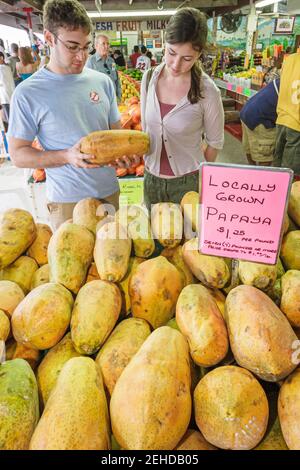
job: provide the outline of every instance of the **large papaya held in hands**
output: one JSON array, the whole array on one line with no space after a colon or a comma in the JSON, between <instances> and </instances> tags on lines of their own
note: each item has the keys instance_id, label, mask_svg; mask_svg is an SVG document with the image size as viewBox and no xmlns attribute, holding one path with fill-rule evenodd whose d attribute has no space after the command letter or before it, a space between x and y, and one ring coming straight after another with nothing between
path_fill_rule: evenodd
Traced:
<instances>
[{"instance_id":1,"label":"large papaya held in hands","mask_svg":"<svg viewBox=\"0 0 300 470\"><path fill-rule=\"evenodd\" d=\"M124 129L125 130L109 130L92 132L82 139L81 144L81 152L94 155L96 157L90 162L94 164L102 164L104 165L124 156L143 155L148 152L150 143L148 135L144 132Z\"/></svg>"}]
</instances>

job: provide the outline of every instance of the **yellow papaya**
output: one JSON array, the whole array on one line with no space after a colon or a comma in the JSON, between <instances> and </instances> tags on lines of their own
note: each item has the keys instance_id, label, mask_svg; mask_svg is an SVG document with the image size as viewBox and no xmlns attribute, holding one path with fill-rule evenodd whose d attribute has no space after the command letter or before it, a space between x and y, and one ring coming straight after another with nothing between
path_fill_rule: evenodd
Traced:
<instances>
[{"instance_id":1,"label":"yellow papaya","mask_svg":"<svg viewBox=\"0 0 300 470\"><path fill-rule=\"evenodd\" d=\"M7 315L3 310L0 310L0 341L4 341L4 342L8 339L10 332L10 321Z\"/></svg>"},{"instance_id":2,"label":"yellow papaya","mask_svg":"<svg viewBox=\"0 0 300 470\"><path fill-rule=\"evenodd\" d=\"M123 280L118 283L118 286L120 290L122 298L122 312L123 316L127 316L130 314L131 310L131 306L129 292L129 283L132 273L134 273L139 264L140 264L145 260L142 258L134 257L130 257L128 268L126 275L123 279Z\"/></svg>"},{"instance_id":3,"label":"yellow papaya","mask_svg":"<svg viewBox=\"0 0 300 470\"><path fill-rule=\"evenodd\" d=\"M129 206L121 206L116 215L116 220L128 231L128 235L132 240L135 256L143 258L149 258L153 253L155 249L155 245L152 234L149 218L145 210L141 207L134 205Z\"/></svg>"},{"instance_id":4,"label":"yellow papaya","mask_svg":"<svg viewBox=\"0 0 300 470\"><path fill-rule=\"evenodd\" d=\"M290 450L300 450L300 429L299 425L300 421L300 370L299 368L286 379L279 392L278 405L278 413L282 432L285 442Z\"/></svg>"},{"instance_id":5,"label":"yellow papaya","mask_svg":"<svg viewBox=\"0 0 300 470\"><path fill-rule=\"evenodd\" d=\"M243 450L249 450L253 448L260 442L266 431L268 422L269 412L268 400L264 391L260 384L248 370L234 366L225 366L216 368L208 373L201 379L194 392L195 416L197 425L206 440L213 445L222 449Z\"/></svg>"},{"instance_id":6,"label":"yellow papaya","mask_svg":"<svg viewBox=\"0 0 300 470\"><path fill-rule=\"evenodd\" d=\"M71 337L71 333L67 333L60 342L50 349L38 367L37 372L37 380L40 397L43 405L47 402L51 392L55 386L59 375L65 363L73 357L77 357L81 355L75 350Z\"/></svg>"},{"instance_id":7,"label":"yellow papaya","mask_svg":"<svg viewBox=\"0 0 300 470\"><path fill-rule=\"evenodd\" d=\"M180 203L181 209L184 216L185 235L187 235L187 229L190 233L194 232L199 233L199 193L194 191L190 191L185 194L182 199ZM186 236L188 239L193 237Z\"/></svg>"},{"instance_id":8,"label":"yellow papaya","mask_svg":"<svg viewBox=\"0 0 300 470\"><path fill-rule=\"evenodd\" d=\"M52 235L52 231L50 227L45 224L41 224L37 223L36 225L37 231L37 235L35 240L29 248L27 254L36 261L39 266L44 265L48 263L48 257L47 252L50 239Z\"/></svg>"},{"instance_id":9,"label":"yellow papaya","mask_svg":"<svg viewBox=\"0 0 300 470\"><path fill-rule=\"evenodd\" d=\"M100 350L96 358L96 362L99 366L101 370L105 386L111 395L116 384L121 374L129 362L139 349L151 332L150 326L145 320L137 318L129 318L118 324Z\"/></svg>"},{"instance_id":10,"label":"yellow papaya","mask_svg":"<svg viewBox=\"0 0 300 470\"><path fill-rule=\"evenodd\" d=\"M101 346L105 341L113 329L119 317L121 309L121 295L117 286L106 281L99 280L95 280L84 285L80 290L76 298L72 312L71 327L71 336L75 349L81 354L91 355L97 352Z\"/></svg>"},{"instance_id":11,"label":"yellow papaya","mask_svg":"<svg viewBox=\"0 0 300 470\"><path fill-rule=\"evenodd\" d=\"M174 248L179 245L182 239L183 235L183 218L181 210L179 205L174 203L162 202L163 203L158 203L152 206L151 215L151 225L154 237L154 238L158 239L159 243L164 247L169 248Z\"/></svg>"},{"instance_id":12,"label":"yellow papaya","mask_svg":"<svg viewBox=\"0 0 300 470\"><path fill-rule=\"evenodd\" d=\"M179 328L188 341L191 355L194 362L203 367L211 367L217 364L226 357L228 349L228 337L225 323L221 314L216 304L211 295L205 287L198 284L191 284L183 289L179 296L176 307L176 321Z\"/></svg>"},{"instance_id":13,"label":"yellow papaya","mask_svg":"<svg viewBox=\"0 0 300 470\"><path fill-rule=\"evenodd\" d=\"M49 269L49 264L44 264L44 265L40 267L37 271L35 271L31 280L31 291L40 285L47 283L49 283L49 278L50 274Z\"/></svg>"},{"instance_id":14,"label":"yellow papaya","mask_svg":"<svg viewBox=\"0 0 300 470\"><path fill-rule=\"evenodd\" d=\"M21 303L17 307L14 312L12 318L12 327L13 335L17 342L29 347L42 350L51 348L58 343L63 336L69 326L73 304L73 299L72 295L66 288L59 284L52 283L48 283L39 286L29 293Z\"/></svg>"},{"instance_id":15,"label":"yellow papaya","mask_svg":"<svg viewBox=\"0 0 300 470\"><path fill-rule=\"evenodd\" d=\"M140 264L132 275L129 282L129 294L130 298L132 315L135 317L142 318L150 323L153 328L157 328L163 325L174 316L177 300L183 286L179 271L164 257L160 256L152 259L147 260Z\"/></svg>"},{"instance_id":16,"label":"yellow papaya","mask_svg":"<svg viewBox=\"0 0 300 470\"><path fill-rule=\"evenodd\" d=\"M297 225L298 226L300 226L300 182L298 181L297 181L292 184L289 200L288 209L288 214Z\"/></svg>"},{"instance_id":17,"label":"yellow papaya","mask_svg":"<svg viewBox=\"0 0 300 470\"><path fill-rule=\"evenodd\" d=\"M0 309L4 311L10 318L13 312L19 303L23 300L25 296L23 291L17 283L10 281L0 281Z\"/></svg>"},{"instance_id":18,"label":"yellow papaya","mask_svg":"<svg viewBox=\"0 0 300 470\"><path fill-rule=\"evenodd\" d=\"M289 321L293 327L300 327L300 271L296 270L289 270L281 277L281 288L282 292L280 308L282 312L286 315Z\"/></svg>"},{"instance_id":19,"label":"yellow papaya","mask_svg":"<svg viewBox=\"0 0 300 470\"><path fill-rule=\"evenodd\" d=\"M100 277L98 272L97 269L95 262L94 263L93 261L88 270L86 281L86 283L90 282L94 280L100 280Z\"/></svg>"},{"instance_id":20,"label":"yellow papaya","mask_svg":"<svg viewBox=\"0 0 300 470\"><path fill-rule=\"evenodd\" d=\"M242 283L246 285L251 285L258 288L262 290L266 290L272 287L276 281L278 268L277 269L277 265L270 265L240 260L239 263L239 276Z\"/></svg>"},{"instance_id":21,"label":"yellow papaya","mask_svg":"<svg viewBox=\"0 0 300 470\"><path fill-rule=\"evenodd\" d=\"M233 289L228 295L226 299L225 310L225 317L230 340L231 349L238 364L254 373L262 379L267 381L276 382L286 377L294 370L296 366L293 362L293 343L297 338L286 317L269 297L257 288L250 286L242 285Z\"/></svg>"},{"instance_id":22,"label":"yellow papaya","mask_svg":"<svg viewBox=\"0 0 300 470\"><path fill-rule=\"evenodd\" d=\"M21 256L15 261L10 265L3 269L0 273L0 279L14 282L19 285L23 291L25 295L30 291L32 279L34 274L38 269L38 265L34 259L27 256Z\"/></svg>"},{"instance_id":23,"label":"yellow papaya","mask_svg":"<svg viewBox=\"0 0 300 470\"><path fill-rule=\"evenodd\" d=\"M92 261L94 242L94 236L88 229L82 226L71 223L72 224L62 224L52 237L48 247L48 259L50 271L50 281L61 284L75 294L77 294L80 288L85 282L88 269Z\"/></svg>"},{"instance_id":24,"label":"yellow papaya","mask_svg":"<svg viewBox=\"0 0 300 470\"><path fill-rule=\"evenodd\" d=\"M128 236L125 229L118 223L114 222L109 222L102 226L98 229L94 251L94 257L98 272L101 279L106 281L117 282L121 281L125 277L128 267L131 249L131 240Z\"/></svg>"},{"instance_id":25,"label":"yellow papaya","mask_svg":"<svg viewBox=\"0 0 300 470\"><path fill-rule=\"evenodd\" d=\"M110 403L110 411L113 435L123 449L132 450L173 450L187 430L191 415L191 382L189 362L189 354L187 342L181 333L172 328L166 326L157 329L148 337L139 350L133 357L120 376L113 390Z\"/></svg>"},{"instance_id":26,"label":"yellow papaya","mask_svg":"<svg viewBox=\"0 0 300 470\"><path fill-rule=\"evenodd\" d=\"M198 251L198 238L193 238L185 243L183 246L183 259L196 278L202 282L206 286L220 289L226 286L230 279L230 271L224 259L219 257L214 256L204 255Z\"/></svg>"},{"instance_id":27,"label":"yellow papaya","mask_svg":"<svg viewBox=\"0 0 300 470\"><path fill-rule=\"evenodd\" d=\"M182 249L181 245L174 248L166 248L161 252L161 256L163 256L167 258L169 262L173 264L178 270L182 278L183 286L187 286L187 285L196 283L196 279L191 271L185 262L183 258Z\"/></svg>"},{"instance_id":28,"label":"yellow papaya","mask_svg":"<svg viewBox=\"0 0 300 470\"><path fill-rule=\"evenodd\" d=\"M32 244L36 237L36 227L32 215L27 211L20 209L9 209L3 212L0 212L0 270L11 264L24 253L31 244Z\"/></svg>"},{"instance_id":29,"label":"yellow papaya","mask_svg":"<svg viewBox=\"0 0 300 470\"><path fill-rule=\"evenodd\" d=\"M97 225L100 221L106 217L106 211L104 206L100 200L92 198L86 198L79 201L75 206L73 212L73 223L83 226L89 230L96 236L96 231Z\"/></svg>"},{"instance_id":30,"label":"yellow papaya","mask_svg":"<svg viewBox=\"0 0 300 470\"><path fill-rule=\"evenodd\" d=\"M206 441L202 434L200 432L193 429L188 429L187 431L179 443L176 447L175 450L179 451L186 450L218 450L215 446L211 445L208 441Z\"/></svg>"},{"instance_id":31,"label":"yellow papaya","mask_svg":"<svg viewBox=\"0 0 300 470\"><path fill-rule=\"evenodd\" d=\"M87 357L73 357L66 362L59 375L55 386L49 396L45 409L30 441L30 450L108 450L110 446L110 434L108 409L100 370L93 360Z\"/></svg>"},{"instance_id":32,"label":"yellow papaya","mask_svg":"<svg viewBox=\"0 0 300 470\"><path fill-rule=\"evenodd\" d=\"M280 256L286 270L295 269L300 271L300 230L295 230L287 233L283 238L281 248Z\"/></svg>"}]
</instances>

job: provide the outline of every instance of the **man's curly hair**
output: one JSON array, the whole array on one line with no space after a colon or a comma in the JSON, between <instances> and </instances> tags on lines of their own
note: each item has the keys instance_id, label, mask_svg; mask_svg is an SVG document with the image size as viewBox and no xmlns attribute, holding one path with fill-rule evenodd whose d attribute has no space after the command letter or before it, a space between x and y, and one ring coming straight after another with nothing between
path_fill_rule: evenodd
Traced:
<instances>
[{"instance_id":1,"label":"man's curly hair","mask_svg":"<svg viewBox=\"0 0 300 470\"><path fill-rule=\"evenodd\" d=\"M85 9L77 0L47 0L44 6L43 13L43 22L44 28L56 34L59 27L65 28L71 31L82 28L88 35L92 30L92 24L90 18L89 18Z\"/></svg>"}]
</instances>

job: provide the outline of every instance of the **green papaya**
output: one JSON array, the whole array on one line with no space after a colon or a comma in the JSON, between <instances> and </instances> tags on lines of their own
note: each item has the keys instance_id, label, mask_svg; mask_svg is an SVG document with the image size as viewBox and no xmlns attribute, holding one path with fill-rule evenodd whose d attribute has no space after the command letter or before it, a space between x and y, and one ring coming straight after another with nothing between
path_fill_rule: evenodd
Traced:
<instances>
[{"instance_id":1,"label":"green papaya","mask_svg":"<svg viewBox=\"0 0 300 470\"><path fill-rule=\"evenodd\" d=\"M29 447L30 440L39 419L39 413L38 390L35 376L29 364L24 359L15 359L0 364L0 450L27 450Z\"/></svg>"}]
</instances>

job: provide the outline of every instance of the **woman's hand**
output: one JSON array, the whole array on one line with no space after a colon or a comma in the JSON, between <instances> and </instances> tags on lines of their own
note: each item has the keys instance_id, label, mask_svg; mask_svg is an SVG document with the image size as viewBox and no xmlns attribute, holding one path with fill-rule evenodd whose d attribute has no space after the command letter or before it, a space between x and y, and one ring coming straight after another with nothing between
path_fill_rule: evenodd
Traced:
<instances>
[{"instance_id":1,"label":"woman's hand","mask_svg":"<svg viewBox=\"0 0 300 470\"><path fill-rule=\"evenodd\" d=\"M140 163L140 156L135 155L131 157L124 156L118 159L114 162L108 165L115 168L115 169L120 168L129 168Z\"/></svg>"}]
</instances>

